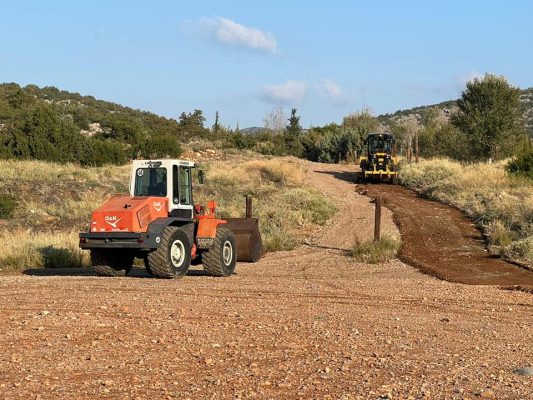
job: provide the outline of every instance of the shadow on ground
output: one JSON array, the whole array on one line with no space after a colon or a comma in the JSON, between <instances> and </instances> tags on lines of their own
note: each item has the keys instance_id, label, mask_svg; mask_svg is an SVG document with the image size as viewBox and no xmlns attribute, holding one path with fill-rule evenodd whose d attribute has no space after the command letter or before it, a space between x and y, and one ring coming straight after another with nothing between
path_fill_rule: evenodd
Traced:
<instances>
[{"instance_id":1,"label":"shadow on ground","mask_svg":"<svg viewBox=\"0 0 533 400\"><path fill-rule=\"evenodd\" d=\"M48 276L68 276L91 277L97 277L98 275L90 268L33 268L22 271L23 275L47 277ZM143 267L133 267L127 278L147 278L158 279L151 275ZM207 276L204 270L197 267L192 267L195 269L190 269L187 274L187 276Z\"/></svg>"},{"instance_id":2,"label":"shadow on ground","mask_svg":"<svg viewBox=\"0 0 533 400\"><path fill-rule=\"evenodd\" d=\"M337 171L321 171L317 170L316 173L331 175L337 179L353 183L357 183L358 181L359 173L354 171L355 172Z\"/></svg>"}]
</instances>

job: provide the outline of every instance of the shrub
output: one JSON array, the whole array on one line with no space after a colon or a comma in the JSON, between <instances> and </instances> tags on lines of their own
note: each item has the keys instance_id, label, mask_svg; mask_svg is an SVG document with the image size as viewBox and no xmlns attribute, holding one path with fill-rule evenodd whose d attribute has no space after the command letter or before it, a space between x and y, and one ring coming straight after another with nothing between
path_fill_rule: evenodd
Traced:
<instances>
[{"instance_id":1,"label":"shrub","mask_svg":"<svg viewBox=\"0 0 533 400\"><path fill-rule=\"evenodd\" d=\"M16 207L17 203L16 199L12 196L8 194L0 194L0 219L7 219L11 218Z\"/></svg>"},{"instance_id":2,"label":"shrub","mask_svg":"<svg viewBox=\"0 0 533 400\"><path fill-rule=\"evenodd\" d=\"M399 250L401 245L400 241L384 234L378 242L371 240L363 242L356 241L352 250L351 254L357 261L374 264L381 263L394 258Z\"/></svg>"},{"instance_id":3,"label":"shrub","mask_svg":"<svg viewBox=\"0 0 533 400\"><path fill-rule=\"evenodd\" d=\"M524 176L533 179L533 150L529 150L520 154L514 159L507 164L507 171L513 174Z\"/></svg>"}]
</instances>

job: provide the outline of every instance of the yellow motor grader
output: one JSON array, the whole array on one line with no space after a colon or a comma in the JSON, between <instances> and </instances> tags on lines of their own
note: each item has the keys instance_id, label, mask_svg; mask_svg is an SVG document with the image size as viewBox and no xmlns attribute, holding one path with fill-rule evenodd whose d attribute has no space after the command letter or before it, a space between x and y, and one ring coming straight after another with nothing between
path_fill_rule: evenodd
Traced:
<instances>
[{"instance_id":1,"label":"yellow motor grader","mask_svg":"<svg viewBox=\"0 0 533 400\"><path fill-rule=\"evenodd\" d=\"M365 150L360 159L361 177L364 181L384 181L396 184L398 183L398 175L397 160L394 149L394 136L390 133L370 133L364 141Z\"/></svg>"}]
</instances>

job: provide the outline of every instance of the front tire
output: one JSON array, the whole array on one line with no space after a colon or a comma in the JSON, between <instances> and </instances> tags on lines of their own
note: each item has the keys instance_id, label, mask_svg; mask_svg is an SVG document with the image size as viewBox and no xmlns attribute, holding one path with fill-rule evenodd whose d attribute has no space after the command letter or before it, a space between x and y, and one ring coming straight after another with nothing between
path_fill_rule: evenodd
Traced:
<instances>
[{"instance_id":1,"label":"front tire","mask_svg":"<svg viewBox=\"0 0 533 400\"><path fill-rule=\"evenodd\" d=\"M100 276L111 277L124 276L128 275L131 270L133 265L134 255L132 252L116 250L94 249L91 252L91 263L94 271Z\"/></svg>"},{"instance_id":2,"label":"front tire","mask_svg":"<svg viewBox=\"0 0 533 400\"><path fill-rule=\"evenodd\" d=\"M233 274L236 265L237 253L236 241L235 236L231 230L224 228L218 228L213 244L209 250L202 254L202 260L205 272L210 276L224 277Z\"/></svg>"},{"instance_id":3,"label":"front tire","mask_svg":"<svg viewBox=\"0 0 533 400\"><path fill-rule=\"evenodd\" d=\"M187 272L191 263L191 246L189 238L185 231L178 227L171 226L166 227L161 237L161 243L158 249L149 253L147 257L148 265L148 270L157 277L164 278L176 278L183 277Z\"/></svg>"}]
</instances>

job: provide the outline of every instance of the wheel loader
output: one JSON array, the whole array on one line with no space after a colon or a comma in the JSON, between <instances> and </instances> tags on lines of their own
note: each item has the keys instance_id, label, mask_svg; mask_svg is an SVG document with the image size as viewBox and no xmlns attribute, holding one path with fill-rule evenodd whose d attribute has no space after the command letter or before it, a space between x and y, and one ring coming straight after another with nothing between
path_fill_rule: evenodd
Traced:
<instances>
[{"instance_id":1,"label":"wheel loader","mask_svg":"<svg viewBox=\"0 0 533 400\"><path fill-rule=\"evenodd\" d=\"M361 176L364 181L387 181L394 184L398 184L398 176L397 161L394 149L394 136L390 133L370 133L367 137L364 142L365 149L363 155L360 159Z\"/></svg>"},{"instance_id":2,"label":"wheel loader","mask_svg":"<svg viewBox=\"0 0 533 400\"><path fill-rule=\"evenodd\" d=\"M246 218L220 219L216 217L216 201L209 201L205 207L193 202L193 171L196 166L195 162L180 160L135 160L132 164L129 195L115 195L92 213L89 231L80 233L79 238L80 248L90 250L92 265L97 274L104 276L128 275L136 258L142 259L148 272L158 278L177 278L186 275L192 261L200 261L209 276L230 276L234 271L237 261L257 262L264 253L257 218L251 218L251 206ZM204 174L198 174L202 184Z\"/></svg>"}]
</instances>

